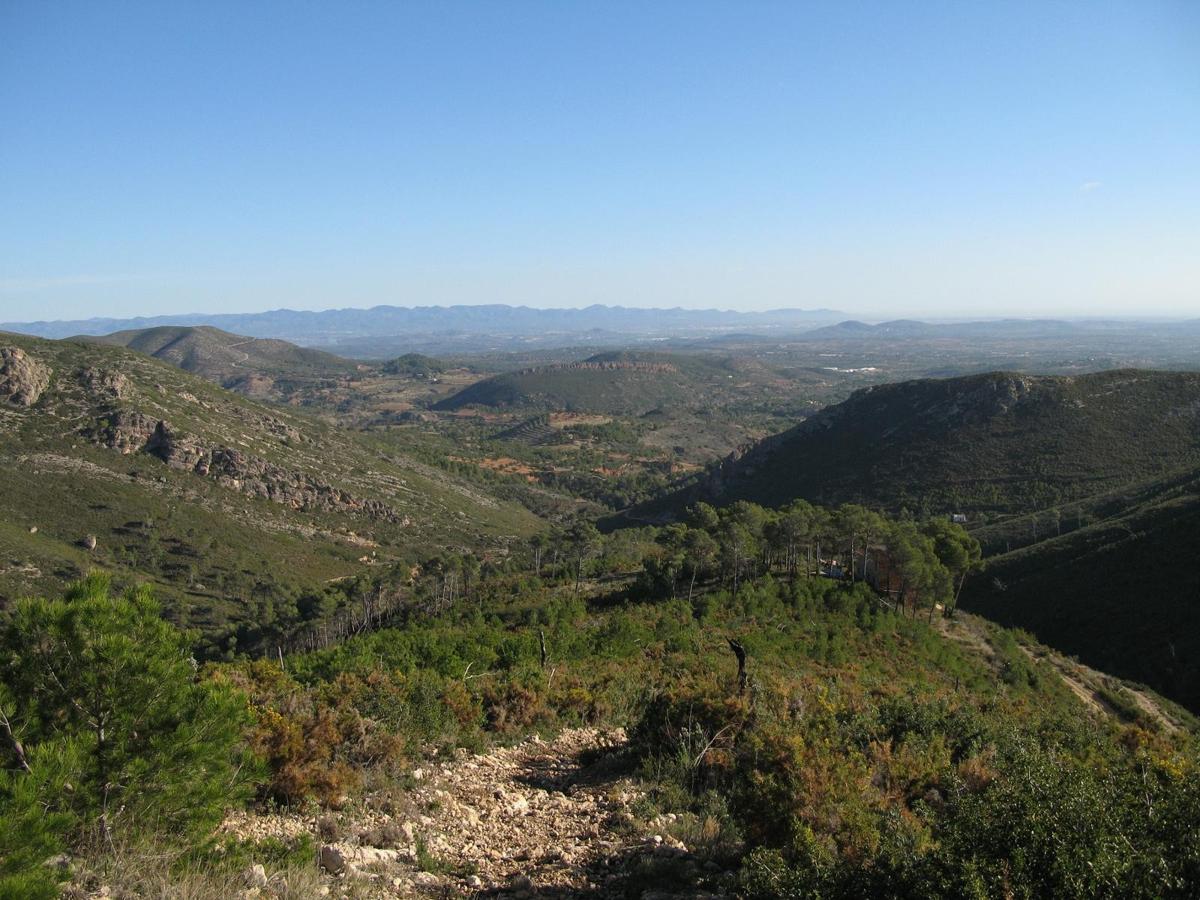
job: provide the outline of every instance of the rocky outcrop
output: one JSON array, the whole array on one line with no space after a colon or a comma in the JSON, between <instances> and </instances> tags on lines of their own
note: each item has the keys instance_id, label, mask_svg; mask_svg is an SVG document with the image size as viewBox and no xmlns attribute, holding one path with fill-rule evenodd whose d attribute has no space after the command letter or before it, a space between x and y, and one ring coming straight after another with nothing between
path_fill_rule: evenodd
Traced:
<instances>
[{"instance_id":1,"label":"rocky outcrop","mask_svg":"<svg viewBox=\"0 0 1200 900\"><path fill-rule=\"evenodd\" d=\"M159 420L136 411L126 410L118 410L102 420L98 426L92 430L91 436L98 444L125 454L141 451L146 446L159 424Z\"/></svg>"},{"instance_id":2,"label":"rocky outcrop","mask_svg":"<svg viewBox=\"0 0 1200 900\"><path fill-rule=\"evenodd\" d=\"M91 437L99 444L122 453L145 452L157 458L172 468L214 479L226 487L305 511L323 511L353 514L390 522L403 521L393 508L378 500L362 498L318 480L304 473L288 469L234 448L208 445L193 436L175 430L167 422L155 419L137 411L120 410L111 414L92 430Z\"/></svg>"},{"instance_id":3,"label":"rocky outcrop","mask_svg":"<svg viewBox=\"0 0 1200 900\"><path fill-rule=\"evenodd\" d=\"M19 406L28 407L36 403L49 384L51 373L49 368L18 347L0 347L0 400Z\"/></svg>"},{"instance_id":4,"label":"rocky outcrop","mask_svg":"<svg viewBox=\"0 0 1200 900\"><path fill-rule=\"evenodd\" d=\"M236 449L222 446L208 448L192 437L173 431L167 423L161 421L145 447L146 452L157 457L173 468L189 470L200 476L210 477L227 486L253 496L264 498L305 511L319 510L362 514L372 518L393 521L397 519L394 510L378 500L357 498L347 492L312 478L306 474L289 470Z\"/></svg>"},{"instance_id":5,"label":"rocky outcrop","mask_svg":"<svg viewBox=\"0 0 1200 900\"><path fill-rule=\"evenodd\" d=\"M79 371L78 378L79 382L94 398L104 401L124 400L128 395L131 387L129 379L118 371L88 367L84 367Z\"/></svg>"}]
</instances>

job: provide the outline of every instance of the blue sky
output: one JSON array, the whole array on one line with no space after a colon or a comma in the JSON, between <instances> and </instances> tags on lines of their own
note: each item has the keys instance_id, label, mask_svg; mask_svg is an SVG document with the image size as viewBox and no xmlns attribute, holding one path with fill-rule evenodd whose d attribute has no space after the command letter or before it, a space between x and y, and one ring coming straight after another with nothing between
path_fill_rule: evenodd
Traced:
<instances>
[{"instance_id":1,"label":"blue sky","mask_svg":"<svg viewBox=\"0 0 1200 900\"><path fill-rule=\"evenodd\" d=\"M1194 2L878 3L663 3L63 2L0 0L0 321L177 312L501 302L548 306L833 307L870 316L1200 314L1200 4Z\"/></svg>"}]
</instances>

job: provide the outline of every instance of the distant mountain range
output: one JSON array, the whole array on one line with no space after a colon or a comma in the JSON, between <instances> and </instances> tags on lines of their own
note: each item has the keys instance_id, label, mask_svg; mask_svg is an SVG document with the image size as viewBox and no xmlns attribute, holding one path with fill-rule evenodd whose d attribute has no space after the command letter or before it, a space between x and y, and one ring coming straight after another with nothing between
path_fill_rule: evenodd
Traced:
<instances>
[{"instance_id":1,"label":"distant mountain range","mask_svg":"<svg viewBox=\"0 0 1200 900\"><path fill-rule=\"evenodd\" d=\"M304 346L326 349L341 356L362 359L385 359L413 351L438 355L587 346L610 348L635 342L710 340L789 340L807 344L870 345L928 341L1052 341L1076 338L1100 340L1128 337L1177 343L1200 335L1200 319L1181 321L1009 319L933 323L907 319L870 323L846 319L844 313L826 309L783 309L755 312L709 309L652 309L599 305L578 309L546 309L494 304L420 307L378 306L367 309L348 308L314 312L282 309L259 313L170 315L149 317L0 323L0 330L51 338L106 335L113 332L184 326L204 326L250 337L286 340Z\"/></svg>"},{"instance_id":2,"label":"distant mountain range","mask_svg":"<svg viewBox=\"0 0 1200 900\"><path fill-rule=\"evenodd\" d=\"M204 314L173 315L125 319L99 318L84 320L0 324L0 329L50 338L106 334L117 331L167 326L209 326L252 337L279 338L307 345L319 344L333 346L379 336L461 332L494 335L543 335L549 332L581 333L596 330L618 334L673 333L713 329L812 328L836 322L845 315L831 310L784 309L759 312L682 309L650 309L595 305L580 309L545 309L494 304L444 307L377 306L369 309L340 309L315 312L282 309L259 313L210 315Z\"/></svg>"}]
</instances>

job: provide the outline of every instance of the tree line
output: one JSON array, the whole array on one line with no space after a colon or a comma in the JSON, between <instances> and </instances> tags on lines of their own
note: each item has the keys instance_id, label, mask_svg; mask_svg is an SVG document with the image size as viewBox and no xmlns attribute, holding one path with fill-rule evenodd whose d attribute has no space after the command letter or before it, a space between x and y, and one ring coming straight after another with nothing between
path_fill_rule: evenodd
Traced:
<instances>
[{"instance_id":1,"label":"tree line","mask_svg":"<svg viewBox=\"0 0 1200 900\"><path fill-rule=\"evenodd\" d=\"M980 544L960 525L944 517L919 522L909 519L891 519L855 503L828 509L799 499L779 509L770 509L742 500L720 509L702 502L693 507L684 521L656 529L652 550L644 557L638 586L644 594L694 598L697 585L715 581L736 593L742 584L765 574L823 576L868 583L913 616L923 609L953 608L968 574L980 564Z\"/></svg>"}]
</instances>

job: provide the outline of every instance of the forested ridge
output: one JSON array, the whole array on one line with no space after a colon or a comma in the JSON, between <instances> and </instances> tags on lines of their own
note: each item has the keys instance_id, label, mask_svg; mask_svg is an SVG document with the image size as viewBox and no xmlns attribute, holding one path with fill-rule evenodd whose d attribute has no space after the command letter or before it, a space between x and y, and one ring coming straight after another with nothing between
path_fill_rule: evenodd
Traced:
<instances>
[{"instance_id":1,"label":"forested ridge","mask_svg":"<svg viewBox=\"0 0 1200 900\"><path fill-rule=\"evenodd\" d=\"M1115 370L1069 377L1000 372L938 379L920 379L863 388L841 403L827 407L790 430L770 437L717 465L677 499L684 504L697 497L726 502L741 498L776 506L794 497L827 504L855 502L919 516L963 511L977 518L1043 510L1167 473L1200 460L1200 373Z\"/></svg>"}]
</instances>

